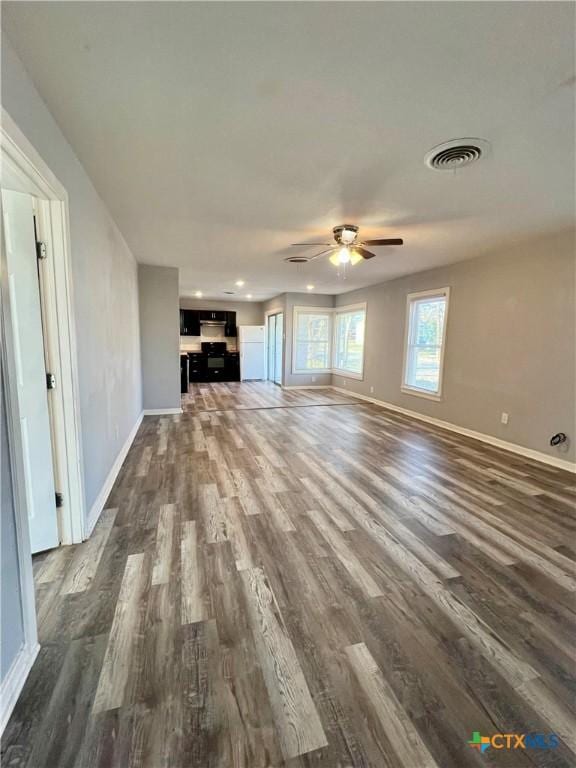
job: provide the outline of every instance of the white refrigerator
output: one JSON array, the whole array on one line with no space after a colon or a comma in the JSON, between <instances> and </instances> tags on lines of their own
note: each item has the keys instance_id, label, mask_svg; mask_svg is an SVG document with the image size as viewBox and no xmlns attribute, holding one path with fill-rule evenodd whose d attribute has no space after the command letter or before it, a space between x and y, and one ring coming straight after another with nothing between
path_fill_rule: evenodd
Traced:
<instances>
[{"instance_id":1,"label":"white refrigerator","mask_svg":"<svg viewBox=\"0 0 576 768\"><path fill-rule=\"evenodd\" d=\"M239 326L238 331L238 335L240 358L240 377L241 381L248 380L262 380L266 378L265 371L265 326Z\"/></svg>"}]
</instances>

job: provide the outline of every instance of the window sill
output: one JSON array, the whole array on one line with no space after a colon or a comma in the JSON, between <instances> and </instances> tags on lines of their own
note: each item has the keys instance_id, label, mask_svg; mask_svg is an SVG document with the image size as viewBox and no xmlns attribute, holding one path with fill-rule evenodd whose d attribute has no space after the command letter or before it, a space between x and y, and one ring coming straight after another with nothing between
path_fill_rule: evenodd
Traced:
<instances>
[{"instance_id":1,"label":"window sill","mask_svg":"<svg viewBox=\"0 0 576 768\"><path fill-rule=\"evenodd\" d=\"M333 372L329 369L308 369L306 370L292 370L292 375L307 375L311 376L322 375L328 375Z\"/></svg>"},{"instance_id":2,"label":"window sill","mask_svg":"<svg viewBox=\"0 0 576 768\"><path fill-rule=\"evenodd\" d=\"M406 386L402 386L401 391L405 394L412 395L439 402L443 400L441 395L410 387Z\"/></svg>"}]
</instances>

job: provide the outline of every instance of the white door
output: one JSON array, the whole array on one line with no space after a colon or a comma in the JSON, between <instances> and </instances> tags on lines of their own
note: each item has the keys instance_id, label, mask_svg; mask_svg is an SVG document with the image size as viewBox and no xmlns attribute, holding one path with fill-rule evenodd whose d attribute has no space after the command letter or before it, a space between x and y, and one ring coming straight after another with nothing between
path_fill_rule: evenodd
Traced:
<instances>
[{"instance_id":1,"label":"white door","mask_svg":"<svg viewBox=\"0 0 576 768\"><path fill-rule=\"evenodd\" d=\"M282 358L283 336L283 313L277 313L267 317L267 379L277 384L281 385L282 375Z\"/></svg>"},{"instance_id":2,"label":"white door","mask_svg":"<svg viewBox=\"0 0 576 768\"><path fill-rule=\"evenodd\" d=\"M2 190L2 201L12 325L14 337L14 346L24 465L32 553L38 552L59 546L59 541L54 482L41 315L32 197L24 193Z\"/></svg>"}]
</instances>

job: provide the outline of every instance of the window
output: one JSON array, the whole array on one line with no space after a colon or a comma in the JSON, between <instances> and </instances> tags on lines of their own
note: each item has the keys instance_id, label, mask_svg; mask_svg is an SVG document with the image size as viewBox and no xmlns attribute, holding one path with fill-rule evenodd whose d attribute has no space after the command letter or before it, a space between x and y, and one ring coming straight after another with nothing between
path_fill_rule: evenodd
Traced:
<instances>
[{"instance_id":1,"label":"window","mask_svg":"<svg viewBox=\"0 0 576 768\"><path fill-rule=\"evenodd\" d=\"M335 318L334 351L333 367L334 371L340 371L361 376L363 371L365 324L366 310L364 306L355 309L344 311L336 311Z\"/></svg>"},{"instance_id":2,"label":"window","mask_svg":"<svg viewBox=\"0 0 576 768\"><path fill-rule=\"evenodd\" d=\"M310 371L329 372L331 368L330 360L331 354L331 329L332 311L312 310L301 308L295 308L294 315L294 339L293 372L306 372Z\"/></svg>"},{"instance_id":3,"label":"window","mask_svg":"<svg viewBox=\"0 0 576 768\"><path fill-rule=\"evenodd\" d=\"M403 389L414 394L437 398L441 396L443 356L448 307L449 287L438 290L412 294L408 295L406 340L404 366Z\"/></svg>"},{"instance_id":4,"label":"window","mask_svg":"<svg viewBox=\"0 0 576 768\"><path fill-rule=\"evenodd\" d=\"M294 307L293 334L293 373L317 372L322 373L346 373L352 377L361 379L363 374L366 304L337 308Z\"/></svg>"}]
</instances>

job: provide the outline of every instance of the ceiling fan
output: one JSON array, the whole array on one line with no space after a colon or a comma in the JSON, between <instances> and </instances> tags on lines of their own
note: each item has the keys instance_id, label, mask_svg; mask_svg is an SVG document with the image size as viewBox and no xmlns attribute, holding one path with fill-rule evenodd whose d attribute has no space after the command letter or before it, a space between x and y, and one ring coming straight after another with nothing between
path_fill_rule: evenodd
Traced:
<instances>
[{"instance_id":1,"label":"ceiling fan","mask_svg":"<svg viewBox=\"0 0 576 768\"><path fill-rule=\"evenodd\" d=\"M402 245L404 240L400 238L382 238L358 241L359 227L355 225L345 224L333 228L333 236L336 244L326 243L295 243L291 245L295 247L327 246L326 249L310 257L306 256L289 256L284 260L291 263L306 263L326 254L330 253L329 261L336 266L354 265L364 259L369 259L377 255L368 250L363 246L379 246Z\"/></svg>"}]
</instances>

